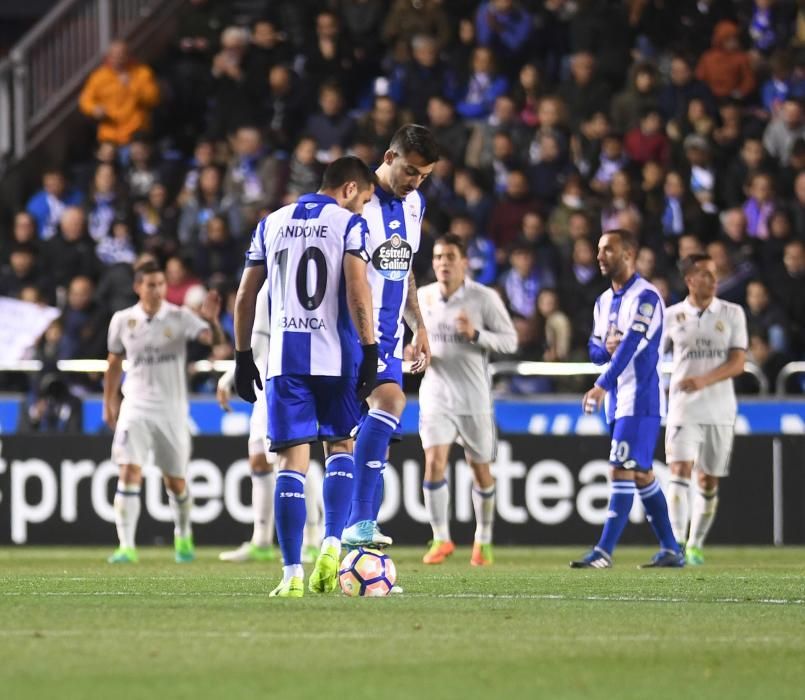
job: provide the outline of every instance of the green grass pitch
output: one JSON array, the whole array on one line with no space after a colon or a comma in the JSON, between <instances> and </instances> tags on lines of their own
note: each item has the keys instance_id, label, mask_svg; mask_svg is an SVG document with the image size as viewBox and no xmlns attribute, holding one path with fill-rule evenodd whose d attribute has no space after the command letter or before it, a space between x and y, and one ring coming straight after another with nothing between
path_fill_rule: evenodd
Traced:
<instances>
[{"instance_id":1,"label":"green grass pitch","mask_svg":"<svg viewBox=\"0 0 805 700\"><path fill-rule=\"evenodd\" d=\"M193 565L175 565L169 549L143 548L139 565L112 567L103 561L112 548L0 548L0 695L8 700L113 698L188 699L316 698L389 700L393 698L578 698L698 700L704 698L805 698L805 549L716 548L707 549L707 566L682 570L640 571L635 567L653 552L645 548L623 548L616 553L616 568L606 571L570 571L566 563L582 549L538 548L498 548L496 566L484 570L469 567L469 550L461 548L445 566L429 567L420 564L421 550L392 548L404 594L381 599L350 599L339 594L284 601L266 597L280 576L277 565L218 563L215 550L204 547Z\"/></svg>"}]
</instances>

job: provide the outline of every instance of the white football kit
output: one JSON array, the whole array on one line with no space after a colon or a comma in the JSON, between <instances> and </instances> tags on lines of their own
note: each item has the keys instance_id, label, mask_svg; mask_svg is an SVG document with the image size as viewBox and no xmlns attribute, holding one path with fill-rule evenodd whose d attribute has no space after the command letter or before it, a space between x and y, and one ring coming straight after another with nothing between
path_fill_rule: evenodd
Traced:
<instances>
[{"instance_id":1,"label":"white football kit","mask_svg":"<svg viewBox=\"0 0 805 700\"><path fill-rule=\"evenodd\" d=\"M112 456L115 463L145 466L148 462L149 451L153 451L153 461L166 475L180 477L185 475L190 454L186 365L186 347L188 341L195 340L202 331L209 328L208 323L187 309L163 301L157 313L149 318L139 303L115 313L111 320L108 333L108 348L111 353L125 355L128 364L122 388L123 399L113 441Z\"/></svg>"},{"instance_id":2,"label":"white football kit","mask_svg":"<svg viewBox=\"0 0 805 700\"><path fill-rule=\"evenodd\" d=\"M442 295L437 282L418 289L418 298L432 353L432 361L425 373L420 388L420 432L423 448L460 442L477 462L493 462L496 456L497 440L488 363L490 352L513 353L517 347L516 331L501 299L494 290L468 279L446 300ZM463 310L478 333L477 341L471 342L456 331L456 317Z\"/></svg>"},{"instance_id":3,"label":"white football kit","mask_svg":"<svg viewBox=\"0 0 805 700\"><path fill-rule=\"evenodd\" d=\"M679 382L686 377L703 375L727 361L731 349L746 350L748 342L747 326L744 311L739 305L715 298L704 311L692 305L688 299L668 308L666 314L666 342L673 345L672 373L670 380L669 405L666 434L666 455L668 461L693 461L696 467L710 475L720 477L728 475L737 411L737 403L732 379L723 380L695 392L685 393L678 388Z\"/></svg>"}]
</instances>

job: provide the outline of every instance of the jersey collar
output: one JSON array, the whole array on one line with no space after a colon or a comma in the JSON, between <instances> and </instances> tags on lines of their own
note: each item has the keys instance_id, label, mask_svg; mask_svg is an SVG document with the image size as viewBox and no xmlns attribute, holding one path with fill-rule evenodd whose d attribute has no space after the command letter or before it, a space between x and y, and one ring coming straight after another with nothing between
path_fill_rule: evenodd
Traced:
<instances>
[{"instance_id":1,"label":"jersey collar","mask_svg":"<svg viewBox=\"0 0 805 700\"><path fill-rule=\"evenodd\" d=\"M385 203L390 202L395 200L402 201L399 197L397 197L392 193L387 191L379 185L375 185L375 193L381 203Z\"/></svg>"},{"instance_id":2,"label":"jersey collar","mask_svg":"<svg viewBox=\"0 0 805 700\"><path fill-rule=\"evenodd\" d=\"M704 311L692 304L689 297L685 297L685 306L687 311L692 314L698 316L702 315L705 312L710 312L717 314L721 310L722 302L719 298L715 297Z\"/></svg>"},{"instance_id":3,"label":"jersey collar","mask_svg":"<svg viewBox=\"0 0 805 700\"><path fill-rule=\"evenodd\" d=\"M141 304L138 302L135 306L136 313L139 318L144 321L148 321L153 319L162 320L167 316L168 311L167 302L163 301L157 313L153 316L149 316L144 310Z\"/></svg>"},{"instance_id":4,"label":"jersey collar","mask_svg":"<svg viewBox=\"0 0 805 700\"><path fill-rule=\"evenodd\" d=\"M337 205L337 201L331 196L319 193L309 193L299 197L297 201L302 204L308 203L325 204L331 203Z\"/></svg>"},{"instance_id":5,"label":"jersey collar","mask_svg":"<svg viewBox=\"0 0 805 700\"><path fill-rule=\"evenodd\" d=\"M622 296L641 276L636 272L630 277L620 290L616 291L613 288L613 296Z\"/></svg>"}]
</instances>

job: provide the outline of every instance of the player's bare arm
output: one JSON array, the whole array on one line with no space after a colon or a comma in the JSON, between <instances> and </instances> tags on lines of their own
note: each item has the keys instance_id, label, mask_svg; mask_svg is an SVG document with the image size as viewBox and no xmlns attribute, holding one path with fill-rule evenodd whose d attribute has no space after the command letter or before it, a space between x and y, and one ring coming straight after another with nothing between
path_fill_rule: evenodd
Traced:
<instances>
[{"instance_id":1,"label":"player's bare arm","mask_svg":"<svg viewBox=\"0 0 805 700\"><path fill-rule=\"evenodd\" d=\"M359 338L361 345L369 345L375 343L373 313L371 290L367 276L367 263L356 255L348 254L344 258L343 266L347 293L347 303L351 317Z\"/></svg>"},{"instance_id":2,"label":"player's bare arm","mask_svg":"<svg viewBox=\"0 0 805 700\"><path fill-rule=\"evenodd\" d=\"M120 396L120 390L122 381L123 367L123 355L115 353L109 353L107 359L108 367L104 376L103 405L103 420L111 429L115 429L119 414L121 401Z\"/></svg>"},{"instance_id":3,"label":"player's bare arm","mask_svg":"<svg viewBox=\"0 0 805 700\"><path fill-rule=\"evenodd\" d=\"M416 283L412 270L409 274L408 292L404 312L404 319L414 334L412 345L414 352L414 361L411 368L411 373L421 373L429 366L431 359L431 352L428 338L418 301Z\"/></svg>"},{"instance_id":4,"label":"player's bare arm","mask_svg":"<svg viewBox=\"0 0 805 700\"><path fill-rule=\"evenodd\" d=\"M221 298L217 291L211 289L207 294L200 310L200 315L211 327L200 332L197 338L198 342L206 345L213 346L221 344L225 342L225 337L219 320L221 308Z\"/></svg>"},{"instance_id":5,"label":"player's bare arm","mask_svg":"<svg viewBox=\"0 0 805 700\"><path fill-rule=\"evenodd\" d=\"M733 378L743 373L744 369L746 354L744 349L734 348L730 350L726 361L709 372L702 375L687 377L681 380L678 385L679 389L687 393L695 392L718 382Z\"/></svg>"}]
</instances>

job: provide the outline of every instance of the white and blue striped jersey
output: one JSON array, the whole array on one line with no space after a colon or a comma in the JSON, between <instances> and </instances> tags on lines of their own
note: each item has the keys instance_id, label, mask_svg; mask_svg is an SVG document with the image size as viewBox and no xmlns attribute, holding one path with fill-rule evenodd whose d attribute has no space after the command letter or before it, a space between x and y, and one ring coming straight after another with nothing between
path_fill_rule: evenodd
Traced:
<instances>
[{"instance_id":1,"label":"white and blue striped jersey","mask_svg":"<svg viewBox=\"0 0 805 700\"><path fill-rule=\"evenodd\" d=\"M376 186L371 201L364 206L363 215L368 223L367 250L370 260L368 278L372 290L376 337L381 355L388 354L402 359L403 331L402 319L408 292L408 279L414 256L420 247L421 225L425 209L424 197L415 189L402 200Z\"/></svg>"},{"instance_id":2,"label":"white and blue striped jersey","mask_svg":"<svg viewBox=\"0 0 805 700\"><path fill-rule=\"evenodd\" d=\"M268 311L271 342L269 347L267 377L283 375L330 376L355 376L361 358L360 345L348 310L343 272L344 254L355 254L366 260L366 220L338 206L335 199L323 194L307 194L263 219L255 228L247 255L246 266L265 265L268 288Z\"/></svg>"},{"instance_id":3,"label":"white and blue striped jersey","mask_svg":"<svg viewBox=\"0 0 805 700\"><path fill-rule=\"evenodd\" d=\"M635 273L619 291L609 289L600 295L595 304L593 330L589 345L591 359L597 364L609 365L595 384L607 390L605 405L608 422L628 416L665 416L665 395L661 382L661 349L664 315L664 305L661 295L653 285ZM611 359L605 348L605 339L613 334L623 338Z\"/></svg>"}]
</instances>

